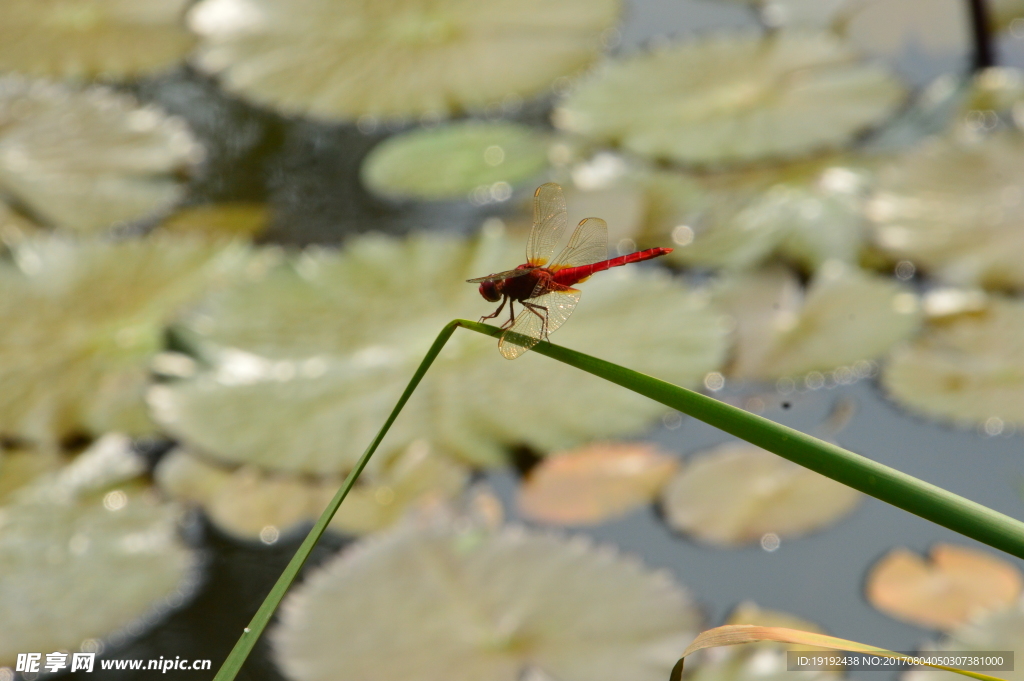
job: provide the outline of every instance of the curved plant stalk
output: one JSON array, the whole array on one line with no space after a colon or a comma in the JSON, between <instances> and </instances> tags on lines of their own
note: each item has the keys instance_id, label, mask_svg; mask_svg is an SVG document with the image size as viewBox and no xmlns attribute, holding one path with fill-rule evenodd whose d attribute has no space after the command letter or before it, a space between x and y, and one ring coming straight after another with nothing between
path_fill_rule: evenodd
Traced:
<instances>
[{"instance_id":1,"label":"curved plant stalk","mask_svg":"<svg viewBox=\"0 0 1024 681\"><path fill-rule=\"evenodd\" d=\"M861 653L911 662L911 658L903 654L843 639L816 633L780 627L769 627L750 625L725 625L702 632L687 648L671 672L670 681L681 681L685 658L692 653L706 648L766 641L770 641ZM1005 681L997 677L943 665L923 663L927 666L960 674L984 681Z\"/></svg>"},{"instance_id":2,"label":"curved plant stalk","mask_svg":"<svg viewBox=\"0 0 1024 681\"><path fill-rule=\"evenodd\" d=\"M698 393L585 354L545 342L532 346L533 351L603 378L693 417L860 491L1017 557L1024 558L1024 523L842 448ZM214 681L232 681L330 521L409 398L452 334L459 326L496 338L504 332L496 327L466 320L454 320L444 327L424 358L383 426L315 524L246 628L215 677Z\"/></svg>"}]
</instances>

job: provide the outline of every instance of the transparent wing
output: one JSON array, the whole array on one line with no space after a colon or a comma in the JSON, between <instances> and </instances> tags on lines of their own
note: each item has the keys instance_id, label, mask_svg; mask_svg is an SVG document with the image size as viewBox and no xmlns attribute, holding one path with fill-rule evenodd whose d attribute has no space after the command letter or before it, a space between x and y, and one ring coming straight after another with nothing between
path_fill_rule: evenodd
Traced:
<instances>
[{"instance_id":1,"label":"transparent wing","mask_svg":"<svg viewBox=\"0 0 1024 681\"><path fill-rule=\"evenodd\" d=\"M608 231L606 222L599 218L586 218L579 223L566 247L553 261L549 268L553 271L566 268L592 264L606 259L608 254Z\"/></svg>"},{"instance_id":2,"label":"transparent wing","mask_svg":"<svg viewBox=\"0 0 1024 681\"><path fill-rule=\"evenodd\" d=\"M581 291L568 287L559 287L535 298L528 299L512 326L503 333L499 341L499 350L506 359L517 358L560 327L570 316L580 299ZM527 307L526 303L534 307Z\"/></svg>"},{"instance_id":3,"label":"transparent wing","mask_svg":"<svg viewBox=\"0 0 1024 681\"><path fill-rule=\"evenodd\" d=\"M495 281L522 276L528 274L536 268L524 268L522 269L518 269L506 271L488 275L483 277L467 280L467 283L480 283L486 281Z\"/></svg>"},{"instance_id":4,"label":"transparent wing","mask_svg":"<svg viewBox=\"0 0 1024 681\"><path fill-rule=\"evenodd\" d=\"M560 186L555 183L547 183L540 186L535 192L534 207L534 225L528 242L526 255L528 264L540 267L548 263L568 223L565 200Z\"/></svg>"}]
</instances>

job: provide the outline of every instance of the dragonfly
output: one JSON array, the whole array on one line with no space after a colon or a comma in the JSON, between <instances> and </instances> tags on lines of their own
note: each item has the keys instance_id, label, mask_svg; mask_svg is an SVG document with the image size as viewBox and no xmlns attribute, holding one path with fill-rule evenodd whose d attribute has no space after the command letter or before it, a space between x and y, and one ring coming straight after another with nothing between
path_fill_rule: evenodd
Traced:
<instances>
[{"instance_id":1,"label":"dragonfly","mask_svg":"<svg viewBox=\"0 0 1024 681\"><path fill-rule=\"evenodd\" d=\"M568 224L566 205L561 187L555 183L547 183L540 186L534 194L534 220L526 251L526 262L514 269L468 280L468 283L478 283L481 296L489 302L502 302L492 314L481 317L480 322L497 317L508 303L510 317L501 326L504 331L499 340L499 351L507 360L519 357L559 328L570 316L579 302L581 291L572 287L600 271L661 256L672 252L671 248L653 248L609 259L607 255L608 230L606 222L599 218L586 218L579 223L566 246L555 258L551 258ZM514 306L517 302L522 308L517 317Z\"/></svg>"}]
</instances>

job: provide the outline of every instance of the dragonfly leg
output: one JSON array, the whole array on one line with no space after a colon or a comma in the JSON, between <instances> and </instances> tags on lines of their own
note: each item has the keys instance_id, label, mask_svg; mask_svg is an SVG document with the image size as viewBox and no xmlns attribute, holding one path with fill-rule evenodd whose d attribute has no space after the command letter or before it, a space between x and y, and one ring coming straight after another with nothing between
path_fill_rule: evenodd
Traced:
<instances>
[{"instance_id":1,"label":"dragonfly leg","mask_svg":"<svg viewBox=\"0 0 1024 681\"><path fill-rule=\"evenodd\" d=\"M482 322L488 319L496 318L501 312L509 298L506 296L503 298L501 303L494 313L481 317L479 321Z\"/></svg>"},{"instance_id":2,"label":"dragonfly leg","mask_svg":"<svg viewBox=\"0 0 1024 681\"><path fill-rule=\"evenodd\" d=\"M510 318L509 320L502 324L501 328L504 329L509 327L514 324L515 318L514 307L514 303L511 298L509 298Z\"/></svg>"},{"instance_id":3,"label":"dragonfly leg","mask_svg":"<svg viewBox=\"0 0 1024 681\"><path fill-rule=\"evenodd\" d=\"M528 309L542 319L542 338L547 339L549 335L547 330L548 328L548 308L523 301L522 304ZM543 315L540 311L543 311Z\"/></svg>"}]
</instances>

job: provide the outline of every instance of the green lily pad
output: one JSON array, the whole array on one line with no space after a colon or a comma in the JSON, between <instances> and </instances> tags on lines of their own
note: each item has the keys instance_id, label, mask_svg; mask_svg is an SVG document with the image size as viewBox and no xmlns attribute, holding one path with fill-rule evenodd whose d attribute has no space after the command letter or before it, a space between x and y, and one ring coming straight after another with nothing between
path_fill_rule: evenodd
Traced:
<instances>
[{"instance_id":1,"label":"green lily pad","mask_svg":"<svg viewBox=\"0 0 1024 681\"><path fill-rule=\"evenodd\" d=\"M260 235L267 227L270 221L270 210L266 204L242 202L223 203L192 206L177 211L160 224L161 231L183 234L203 235L213 238L251 238Z\"/></svg>"},{"instance_id":2,"label":"green lily pad","mask_svg":"<svg viewBox=\"0 0 1024 681\"><path fill-rule=\"evenodd\" d=\"M876 243L895 258L908 259L939 280L958 285L1024 289L1024 263L1019 256L1024 245L1024 133L1004 129L989 135L975 136L951 135L935 138L893 161L880 172L876 190L867 207Z\"/></svg>"},{"instance_id":3,"label":"green lily pad","mask_svg":"<svg viewBox=\"0 0 1024 681\"><path fill-rule=\"evenodd\" d=\"M15 198L35 220L53 227L83 232L95 232L138 219L170 206L184 194L183 178L202 157L203 151L184 124L153 107L139 105L133 98L102 87L78 89L12 76L0 77L0 192Z\"/></svg>"},{"instance_id":4,"label":"green lily pad","mask_svg":"<svg viewBox=\"0 0 1024 681\"><path fill-rule=\"evenodd\" d=\"M691 165L722 165L801 156L851 143L858 134L883 122L901 105L905 88L885 68L862 61L854 49L830 34L796 32L769 35L742 33L712 36L609 62L582 83L559 104L552 117L557 127L621 146L642 155Z\"/></svg>"},{"instance_id":5,"label":"green lily pad","mask_svg":"<svg viewBox=\"0 0 1024 681\"><path fill-rule=\"evenodd\" d=\"M488 189L500 181L507 187L518 185L539 175L548 164L548 137L526 126L510 123L487 123L471 121L432 129L417 130L390 138L376 147L364 160L361 174L364 184L374 193L395 198L413 198L430 200L464 198L475 188Z\"/></svg>"},{"instance_id":6,"label":"green lily pad","mask_svg":"<svg viewBox=\"0 0 1024 681\"><path fill-rule=\"evenodd\" d=\"M732 314L736 322L736 343L728 374L737 379L768 380L834 370L852 380L851 365L878 357L900 342L911 338L920 326L922 316L920 302L915 294L896 282L832 261L820 269L804 292L793 273L779 268L743 275L723 281L715 299Z\"/></svg>"},{"instance_id":7,"label":"green lily pad","mask_svg":"<svg viewBox=\"0 0 1024 681\"><path fill-rule=\"evenodd\" d=\"M183 26L182 17L189 0L5 0L0 5L0 71L15 71L38 77L87 78L125 78L152 73L166 68L181 60L192 47L194 39Z\"/></svg>"},{"instance_id":8,"label":"green lily pad","mask_svg":"<svg viewBox=\"0 0 1024 681\"><path fill-rule=\"evenodd\" d=\"M664 681L684 645L694 636L700 617L687 595L664 574L647 570L638 561L593 547L583 539L572 540L515 528L497 530L455 529L452 522L408 523L395 531L363 541L316 571L285 601L279 626L271 635L276 657L286 676L297 681L327 681L376 677L402 681L515 681L530 673L570 681Z\"/></svg>"},{"instance_id":9,"label":"green lily pad","mask_svg":"<svg viewBox=\"0 0 1024 681\"><path fill-rule=\"evenodd\" d=\"M177 336L212 368L192 378L156 387L149 400L163 427L200 452L225 461L298 472L333 474L350 468L374 436L442 327L456 317L476 317L494 310L465 279L509 268L522 260L521 242L513 245L497 230L488 230L475 242L423 235L404 240L374 236L352 239L343 252L313 251L269 271L263 278L212 296L177 328ZM501 464L506 446L525 443L540 451L563 449L593 438L637 432L663 411L657 404L531 353L512 365L501 358L494 339L459 330L449 342L390 431L385 443L398 448L423 437L438 450L478 464ZM598 275L581 286L583 299L571 322L558 331L555 341L683 385L698 386L706 373L719 367L725 352L723 319L705 299L660 271L625 267Z\"/></svg>"},{"instance_id":10,"label":"green lily pad","mask_svg":"<svg viewBox=\"0 0 1024 681\"><path fill-rule=\"evenodd\" d=\"M992 296L983 310L948 316L931 321L919 339L891 354L882 373L882 384L893 399L912 410L930 417L965 425L979 425L992 435L1001 433L1005 425L1024 426L1024 347L1019 340L1024 337L1024 305L1019 300Z\"/></svg>"},{"instance_id":11,"label":"green lily pad","mask_svg":"<svg viewBox=\"0 0 1024 681\"><path fill-rule=\"evenodd\" d=\"M672 527L706 543L723 546L737 546L761 540L768 533L774 534L776 539L802 535L825 528L851 512L863 497L859 492L771 453L748 444L727 444L701 454L686 462L680 471L662 490L662 505L667 523Z\"/></svg>"},{"instance_id":12,"label":"green lily pad","mask_svg":"<svg viewBox=\"0 0 1024 681\"><path fill-rule=\"evenodd\" d=\"M430 3L408 0L384 4L358 2L354 0L302 0L298 4L281 0L203 0L190 11L189 24L202 37L195 63L206 72L218 75L223 86L232 92L290 114L307 114L319 118L352 120L364 116L387 118L426 115L437 116L494 105L511 105L547 90L557 78L573 75L589 65L599 54L602 32L612 27L620 8L617 0L559 0L552 2L502 0L468 4L453 0Z\"/></svg>"},{"instance_id":13,"label":"green lily pad","mask_svg":"<svg viewBox=\"0 0 1024 681\"><path fill-rule=\"evenodd\" d=\"M163 237L117 243L83 242L44 238L23 242L11 251L11 261L0 261L0 375L0 432L5 436L51 444L71 435L101 433L113 430L139 434L153 430L142 397L148 378L148 362L163 345L163 324L201 290L238 269L245 251L237 246L214 246L194 240Z\"/></svg>"}]
</instances>

